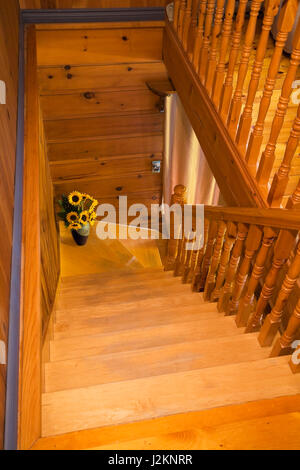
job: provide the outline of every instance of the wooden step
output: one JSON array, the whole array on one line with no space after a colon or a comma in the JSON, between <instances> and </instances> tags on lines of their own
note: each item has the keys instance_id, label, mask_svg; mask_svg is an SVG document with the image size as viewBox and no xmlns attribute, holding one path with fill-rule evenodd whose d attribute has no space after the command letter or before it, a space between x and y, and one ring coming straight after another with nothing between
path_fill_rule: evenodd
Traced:
<instances>
[{"instance_id":1,"label":"wooden step","mask_svg":"<svg viewBox=\"0 0 300 470\"><path fill-rule=\"evenodd\" d=\"M61 282L62 288L73 288L82 285L83 282L88 286L102 282L106 285L110 285L110 283L121 282L126 279L126 282L131 282L131 280L144 279L153 279L159 277L163 278L168 277L174 277L172 272L168 271L167 272L160 268L138 268L134 270L128 270L128 268L124 268L113 271L93 273L77 275L73 276L62 277Z\"/></svg>"},{"instance_id":2,"label":"wooden step","mask_svg":"<svg viewBox=\"0 0 300 470\"><path fill-rule=\"evenodd\" d=\"M50 342L50 361L60 361L96 355L130 351L178 343L193 340L193 341L204 340L208 338L212 341L220 337L224 337L229 336L233 337L242 334L242 330L237 328L234 319L230 317L225 318L221 314L215 317L214 314L210 316L210 322L206 318L183 322L173 322L165 324L138 328L125 329L120 331L114 331L104 334L97 334L72 336L68 335L54 340Z\"/></svg>"},{"instance_id":3,"label":"wooden step","mask_svg":"<svg viewBox=\"0 0 300 470\"><path fill-rule=\"evenodd\" d=\"M226 318L216 312L216 306L210 303L210 309L207 308L206 304L188 305L182 304L181 308L173 307L171 298L160 298L156 298L120 305L108 305L103 307L104 311L97 316L89 316L89 309L86 310L86 314L77 318L56 322L54 329L54 338L57 339L72 336L83 336L107 333L111 332L169 324L173 324L190 321L201 320L205 321L209 324L215 313L216 323L212 322L216 329L229 328L234 331L237 329L233 318ZM161 307L164 302L164 308Z\"/></svg>"},{"instance_id":4,"label":"wooden step","mask_svg":"<svg viewBox=\"0 0 300 470\"><path fill-rule=\"evenodd\" d=\"M176 289L178 295L174 297L174 293L172 289L165 288L160 291L140 294L128 292L126 296L119 296L114 295L114 298L99 295L85 302L79 301L74 303L70 301L68 306L61 308L60 305L56 313L56 325L66 324L72 327L76 320L97 318L101 318L120 314L125 314L128 316L135 312L139 309L140 315L159 315L161 311L173 309L175 315L189 307L194 307L196 313L207 311L217 312L215 304L204 304L201 297L197 294L192 295L190 291L185 289L183 294L180 288Z\"/></svg>"},{"instance_id":5,"label":"wooden step","mask_svg":"<svg viewBox=\"0 0 300 470\"><path fill-rule=\"evenodd\" d=\"M190 298L197 299L197 303L202 302L202 296L196 294L192 295L190 287L184 284L178 283L172 279L169 279L148 281L144 283L128 284L120 285L116 294L116 287L108 289L103 287L100 283L96 288L84 290L84 283L79 290L71 290L66 294L61 295L57 302L56 312L73 309L77 310L84 309L88 306L92 308L97 306L102 307L105 305L116 304L131 303L143 299L148 300L155 297L174 297L174 293L178 298L183 294L189 294Z\"/></svg>"},{"instance_id":6,"label":"wooden step","mask_svg":"<svg viewBox=\"0 0 300 470\"><path fill-rule=\"evenodd\" d=\"M46 363L45 368L45 392L49 392L90 386L139 378L166 374L247 361L251 361L266 358L270 355L270 348L261 348L258 343L257 334L241 335L240 336L211 339L199 341L192 340L187 342L168 345L105 355L92 356L69 360Z\"/></svg>"},{"instance_id":7,"label":"wooden step","mask_svg":"<svg viewBox=\"0 0 300 470\"><path fill-rule=\"evenodd\" d=\"M300 392L300 376L291 374L288 364L289 357L279 357L250 362L214 367L198 370L162 375L71 390L46 393L42 395L42 408L43 412L42 427L42 436L61 434L78 430L136 421L174 414L200 410L258 400L296 394Z\"/></svg>"}]
</instances>

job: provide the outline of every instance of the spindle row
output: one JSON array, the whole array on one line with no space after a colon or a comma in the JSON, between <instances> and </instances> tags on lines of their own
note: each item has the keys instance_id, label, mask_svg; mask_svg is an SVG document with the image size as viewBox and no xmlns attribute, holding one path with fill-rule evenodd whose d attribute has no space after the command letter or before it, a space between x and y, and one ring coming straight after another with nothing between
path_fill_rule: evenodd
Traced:
<instances>
[{"instance_id":1,"label":"spindle row","mask_svg":"<svg viewBox=\"0 0 300 470\"><path fill-rule=\"evenodd\" d=\"M296 187L296 176L300 177L300 168L296 167L291 175L291 168L300 151L299 143L300 131L300 107L299 100L290 98L300 76L298 68L300 61L300 20L295 24L299 2L295 0L288 0L280 6L280 0L256 0L248 1L220 0L175 0L173 25L185 51L199 78L199 82L204 87L255 181L267 203L273 207L285 207L288 198ZM290 34L293 29L292 51L288 58L283 52ZM276 41L272 40L271 29L276 29Z\"/></svg>"},{"instance_id":2,"label":"spindle row","mask_svg":"<svg viewBox=\"0 0 300 470\"><path fill-rule=\"evenodd\" d=\"M184 217L182 216L182 236L176 239L174 229L168 244L168 257L165 269L173 270L175 276L182 276L182 283L191 282L193 292L203 291L203 300L217 302L218 311L228 315L235 315L237 327L245 327L245 333L259 332L258 340L262 347L274 344L271 356L293 353L293 341L300 338L300 243L299 239L300 221L297 210L277 209L229 208L204 206L204 218L203 241L202 246L196 245L196 235L195 233L193 250L187 249L190 236L184 233ZM182 184L175 187L172 202L180 205L184 210L186 189ZM193 232L197 225L193 210ZM292 305L293 311L289 316L287 307ZM297 304L293 305L292 299L299 299ZM298 372L299 368L292 367L293 372ZM287 323L283 321L288 316Z\"/></svg>"}]
</instances>

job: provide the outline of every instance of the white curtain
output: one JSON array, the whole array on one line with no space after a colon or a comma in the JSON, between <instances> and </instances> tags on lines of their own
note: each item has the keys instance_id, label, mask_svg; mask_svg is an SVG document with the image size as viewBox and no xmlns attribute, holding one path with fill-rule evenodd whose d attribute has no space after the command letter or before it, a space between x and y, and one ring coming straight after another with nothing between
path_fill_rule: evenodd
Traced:
<instances>
[{"instance_id":1,"label":"white curtain","mask_svg":"<svg viewBox=\"0 0 300 470\"><path fill-rule=\"evenodd\" d=\"M194 132L180 100L176 93L166 99L165 145L164 176L164 202L169 203L173 189L176 184L184 184L187 189L187 204L200 204L217 205L221 194L201 148L198 140Z\"/></svg>"}]
</instances>

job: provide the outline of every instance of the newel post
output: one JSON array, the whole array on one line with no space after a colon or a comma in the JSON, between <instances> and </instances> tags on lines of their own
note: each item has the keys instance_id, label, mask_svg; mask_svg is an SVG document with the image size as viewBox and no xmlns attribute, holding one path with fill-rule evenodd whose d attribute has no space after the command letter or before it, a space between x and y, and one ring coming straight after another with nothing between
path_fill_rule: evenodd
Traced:
<instances>
[{"instance_id":1,"label":"newel post","mask_svg":"<svg viewBox=\"0 0 300 470\"><path fill-rule=\"evenodd\" d=\"M168 242L168 246L167 259L165 265L165 271L170 271L174 269L178 249L179 241L180 241L177 237L178 234L175 231L174 221L175 219L174 214L172 211L170 214L170 238ZM176 204L180 204L182 207L186 202L186 187L180 184L175 186L173 194L171 198L171 205Z\"/></svg>"}]
</instances>

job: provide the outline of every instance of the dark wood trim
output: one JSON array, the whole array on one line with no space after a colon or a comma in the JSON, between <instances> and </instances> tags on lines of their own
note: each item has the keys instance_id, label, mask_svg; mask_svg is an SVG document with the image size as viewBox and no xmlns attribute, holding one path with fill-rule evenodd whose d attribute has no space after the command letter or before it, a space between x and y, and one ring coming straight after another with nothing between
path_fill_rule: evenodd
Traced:
<instances>
[{"instance_id":1,"label":"dark wood trim","mask_svg":"<svg viewBox=\"0 0 300 470\"><path fill-rule=\"evenodd\" d=\"M100 22L114 22L149 21L160 21L164 20L165 9L161 7L155 7L151 8L132 8L94 9L60 9L55 10L51 9L45 10L23 10L21 14L23 22L28 24L31 23L35 24L46 23L77 23Z\"/></svg>"},{"instance_id":2,"label":"dark wood trim","mask_svg":"<svg viewBox=\"0 0 300 470\"><path fill-rule=\"evenodd\" d=\"M19 68L18 101L17 136L14 205L13 236L11 275L10 301L9 324L8 350L7 367L7 383L5 425L5 437L4 446L5 450L16 450L18 437L18 404L19 372L19 349L20 327L21 266L22 244L22 217L23 195L23 173L24 151L24 74L25 70L24 55L24 25L20 16L19 31Z\"/></svg>"}]
</instances>

